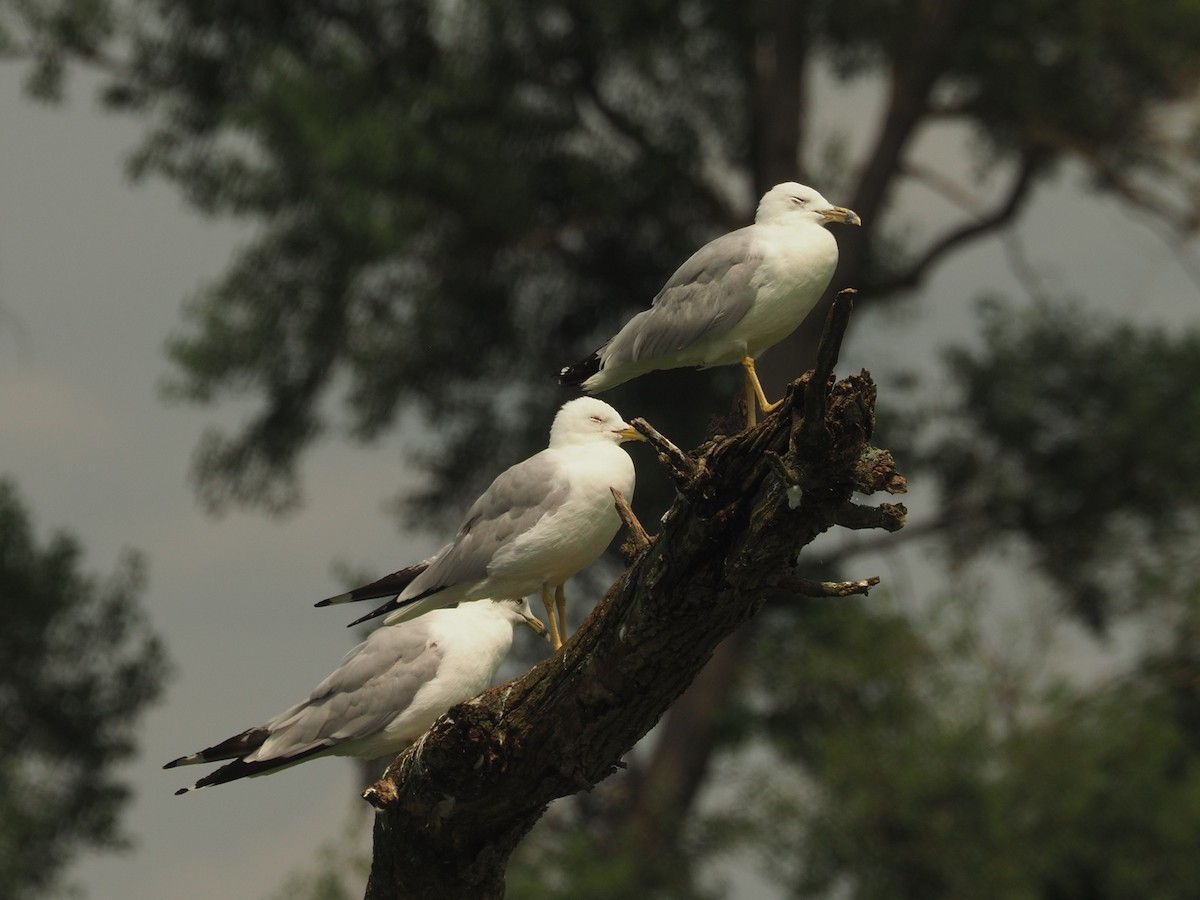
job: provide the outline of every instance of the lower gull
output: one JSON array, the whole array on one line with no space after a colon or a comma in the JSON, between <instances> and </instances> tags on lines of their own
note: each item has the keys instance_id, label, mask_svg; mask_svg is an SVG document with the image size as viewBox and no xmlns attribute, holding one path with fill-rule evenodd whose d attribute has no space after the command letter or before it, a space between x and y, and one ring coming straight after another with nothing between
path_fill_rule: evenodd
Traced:
<instances>
[{"instance_id":1,"label":"lower gull","mask_svg":"<svg viewBox=\"0 0 1200 900\"><path fill-rule=\"evenodd\" d=\"M488 687L511 647L515 626L525 624L541 635L546 631L542 623L527 612L525 601L485 599L431 612L416 621L379 628L346 655L339 666L306 699L261 725L248 729L213 746L167 763L164 768L232 760L178 793L273 772L322 756L350 756L370 759L397 754L426 732L436 719L452 707L475 696Z\"/></svg>"}]
</instances>

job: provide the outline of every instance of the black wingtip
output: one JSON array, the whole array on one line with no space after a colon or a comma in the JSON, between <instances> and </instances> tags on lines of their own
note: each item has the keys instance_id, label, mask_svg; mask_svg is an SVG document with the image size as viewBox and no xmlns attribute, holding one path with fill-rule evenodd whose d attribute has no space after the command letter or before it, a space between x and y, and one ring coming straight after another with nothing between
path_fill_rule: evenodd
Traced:
<instances>
[{"instance_id":1,"label":"black wingtip","mask_svg":"<svg viewBox=\"0 0 1200 900\"><path fill-rule=\"evenodd\" d=\"M380 606L371 612L350 623L347 627L352 627L370 620L409 606L446 589L446 585L437 585L413 596L402 600L396 597Z\"/></svg>"},{"instance_id":2,"label":"black wingtip","mask_svg":"<svg viewBox=\"0 0 1200 900\"><path fill-rule=\"evenodd\" d=\"M174 796L179 796L187 793L191 791L191 788L180 788L174 792Z\"/></svg>"},{"instance_id":3,"label":"black wingtip","mask_svg":"<svg viewBox=\"0 0 1200 900\"><path fill-rule=\"evenodd\" d=\"M348 628L353 627L376 618L392 611L398 607L390 602L366 614L351 622L347 626Z\"/></svg>"},{"instance_id":4,"label":"black wingtip","mask_svg":"<svg viewBox=\"0 0 1200 900\"><path fill-rule=\"evenodd\" d=\"M562 368L557 374L557 378L560 384L577 387L600 371L600 358L598 352L594 352L587 358L573 365Z\"/></svg>"},{"instance_id":5,"label":"black wingtip","mask_svg":"<svg viewBox=\"0 0 1200 900\"><path fill-rule=\"evenodd\" d=\"M370 583L341 594L324 599L314 604L315 608L386 597L396 597L401 593L420 575L429 567L431 560L427 560L401 569Z\"/></svg>"}]
</instances>

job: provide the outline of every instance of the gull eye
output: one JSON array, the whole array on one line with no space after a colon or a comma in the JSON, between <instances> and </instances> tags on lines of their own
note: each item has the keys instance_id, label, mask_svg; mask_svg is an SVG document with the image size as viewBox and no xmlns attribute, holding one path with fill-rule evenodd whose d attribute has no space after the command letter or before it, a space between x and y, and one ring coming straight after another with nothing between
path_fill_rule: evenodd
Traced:
<instances>
[{"instance_id":1,"label":"gull eye","mask_svg":"<svg viewBox=\"0 0 1200 900\"><path fill-rule=\"evenodd\" d=\"M806 200L793 194L790 198L793 203L797 205L801 206L805 205Z\"/></svg>"},{"instance_id":2,"label":"gull eye","mask_svg":"<svg viewBox=\"0 0 1200 900\"><path fill-rule=\"evenodd\" d=\"M601 424L603 421L602 417L598 415L593 415L589 417L594 423Z\"/></svg>"}]
</instances>

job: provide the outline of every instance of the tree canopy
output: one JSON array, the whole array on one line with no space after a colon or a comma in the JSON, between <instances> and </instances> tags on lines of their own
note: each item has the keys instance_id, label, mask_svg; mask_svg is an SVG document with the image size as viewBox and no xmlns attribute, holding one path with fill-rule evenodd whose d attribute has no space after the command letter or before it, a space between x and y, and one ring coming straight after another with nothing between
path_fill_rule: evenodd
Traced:
<instances>
[{"instance_id":1,"label":"tree canopy","mask_svg":"<svg viewBox=\"0 0 1200 900\"><path fill-rule=\"evenodd\" d=\"M874 303L917 284L953 251L1009 222L1064 159L1081 162L1104 189L1182 226L1195 220L1186 112L1164 124L1164 113L1191 95L1200 17L1196 4L1030 0L985 8L962 0L793 4L769 0L736 7L699 0L641 3L373 2L239 5L201 0L112 4L90 0L42 7L10 5L0 23L0 51L31 59L29 85L42 97L60 91L65 62L82 58L111 72L105 98L114 109L144 116L148 133L129 163L134 174L169 178L200 211L257 219L262 231L221 280L199 290L186 307L186 326L171 340L172 396L201 404L246 395L256 410L235 434L208 433L196 456L200 494L213 505L248 504L279 511L300 501L299 455L334 422L357 439L377 439L413 407L437 427L436 445L420 459L437 477L434 497L469 496L479 479L463 476L470 444L484 439L512 457L533 442L528 413L554 403L549 374L583 353L655 293L666 274L702 240L745 221L755 197L776 180L812 180L863 217L864 228L843 239L843 276ZM941 233L905 240L892 198L911 184L970 198L972 191L909 157L921 129L960 125L974 146L975 175L1001 181L993 203L978 199ZM815 78L823 71L838 79L878 79L887 91L874 142L855 160L805 127ZM642 388L629 390L667 429L676 417ZM690 382L712 398L712 382ZM326 397L340 396L336 417Z\"/></svg>"},{"instance_id":2,"label":"tree canopy","mask_svg":"<svg viewBox=\"0 0 1200 900\"><path fill-rule=\"evenodd\" d=\"M258 235L217 282L198 288L169 347L172 399L206 405L246 400L251 414L238 430L208 433L195 454L195 484L207 504L285 511L302 501L302 454L330 430L360 441L382 441L413 414L430 427L411 451L435 485L409 507L432 529L495 473L472 467L476 445L509 462L541 443L546 413L562 399L549 376L595 347L703 240L748 221L756 197L776 180L806 180L863 217L862 230L839 235L843 263L834 284L860 290L856 328L869 329L963 248L1006 230L1067 165L1178 240L1196 232L1196 90L1200 3L1109 0L754 2L372 2L66 1L52 5L0 4L0 54L28 61L30 90L52 99L71 60L107 71L106 103L147 124L130 171L171 181L198 211L258 222ZM936 545L956 602L976 611L995 596L981 567L1001 559L1027 593L1097 633L1139 616L1150 648L1112 682L1087 687L995 672L976 641L875 603L773 607L725 641L615 788L585 797L531 834L510 875L527 895L610 896L625 889L668 898L716 893L705 861L742 848L794 896L906 897L1161 897L1196 880L1185 852L1199 821L1193 802L1196 748L1194 629L1197 587L1189 557L1197 527L1194 333L1169 334L1092 318L1069 304L1040 299L1024 305L993 303L980 315L977 339L947 356L947 392L903 405L885 389L880 440L942 494L938 511L908 533ZM614 392L614 402L689 447L705 435L694 411L727 409L736 374L653 374ZM761 368L778 388L812 364L817 330L808 323ZM853 126L831 134L813 126L820 105L863 83L875 91ZM713 799L728 761L737 759L751 803ZM905 200L916 192L939 197L945 216L916 228ZM918 155L918 140L940 134L955 164ZM638 493L655 518L667 504L663 490ZM771 764L749 764L767 746Z\"/></svg>"}]
</instances>

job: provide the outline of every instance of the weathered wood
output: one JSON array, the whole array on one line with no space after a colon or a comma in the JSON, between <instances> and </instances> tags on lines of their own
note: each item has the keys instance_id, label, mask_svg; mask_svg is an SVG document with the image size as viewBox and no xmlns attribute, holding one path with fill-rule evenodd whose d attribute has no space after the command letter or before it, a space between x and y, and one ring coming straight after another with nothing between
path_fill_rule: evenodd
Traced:
<instances>
[{"instance_id":1,"label":"weathered wood","mask_svg":"<svg viewBox=\"0 0 1200 900\"><path fill-rule=\"evenodd\" d=\"M711 440L683 462L665 439L655 443L680 485L680 494L656 537L646 545L634 538L641 553L560 652L522 676L450 711L363 795L377 807L373 863L366 898L502 898L508 856L553 800L594 786L618 768L621 759L693 680L720 642L760 609L768 595L786 591L840 595L867 591L878 579L839 583L804 581L794 573L799 550L832 526L899 528L905 511L900 505L862 506L850 502L855 490L901 492L905 487L889 454L870 445L876 388L867 373L849 376L814 401L810 393L829 382L820 372L803 377L790 388L780 408L746 433ZM839 303L831 314L830 347L818 358L831 369L849 309ZM806 410L821 412L821 422L805 421Z\"/></svg>"}]
</instances>

